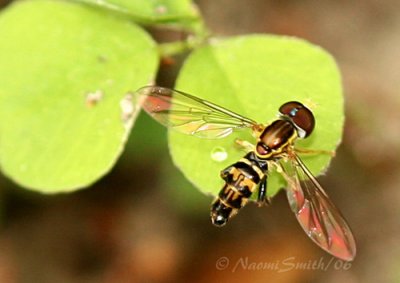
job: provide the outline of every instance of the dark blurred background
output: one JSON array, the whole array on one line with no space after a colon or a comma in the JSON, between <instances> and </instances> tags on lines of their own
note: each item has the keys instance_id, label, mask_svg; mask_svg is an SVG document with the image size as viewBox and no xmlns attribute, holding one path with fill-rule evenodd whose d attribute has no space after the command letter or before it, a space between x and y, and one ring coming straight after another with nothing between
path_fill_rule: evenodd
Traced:
<instances>
[{"instance_id":1,"label":"dark blurred background","mask_svg":"<svg viewBox=\"0 0 400 283\"><path fill-rule=\"evenodd\" d=\"M223 0L215 1L198 0L198 4L211 30L218 35L232 35L253 33L268 33L299 36L321 46L334 55L342 72L346 104L346 118L344 139L326 176L319 178L334 202L346 217L357 239L358 254L352 265L347 265L323 252L306 237L289 208L283 191L275 197L270 207L259 209L253 204L248 205L226 228L214 228L209 221L209 205L212 199L193 188L173 165L168 154L165 129L141 115L132 132L127 149L114 168L109 174L90 188L67 195L46 196L24 190L0 176L0 212L1 219L0 246L0 282L105 282L366 282L400 282L400 227L399 223L400 209L400 169L400 102L399 89L400 2L395 0L335 1L312 1L302 0L268 1L264 0L240 1ZM158 83L165 86L172 86L182 58L177 58L175 65L164 65L159 72ZM182 35L157 31L153 33L158 39L171 40ZM8 1L0 0L0 8ZM324 265L310 266L321 261Z\"/></svg>"}]
</instances>

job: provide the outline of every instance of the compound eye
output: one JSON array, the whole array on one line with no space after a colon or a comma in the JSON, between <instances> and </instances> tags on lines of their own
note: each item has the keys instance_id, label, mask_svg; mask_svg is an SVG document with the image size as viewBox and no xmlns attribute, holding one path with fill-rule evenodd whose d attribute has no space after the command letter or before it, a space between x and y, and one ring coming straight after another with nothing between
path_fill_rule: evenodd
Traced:
<instances>
[{"instance_id":1,"label":"compound eye","mask_svg":"<svg viewBox=\"0 0 400 283\"><path fill-rule=\"evenodd\" d=\"M279 108L279 112L284 116L291 120L298 130L299 136L302 138L309 136L313 130L315 125L315 120L313 115L311 111L299 102L292 101L284 104Z\"/></svg>"}]
</instances>

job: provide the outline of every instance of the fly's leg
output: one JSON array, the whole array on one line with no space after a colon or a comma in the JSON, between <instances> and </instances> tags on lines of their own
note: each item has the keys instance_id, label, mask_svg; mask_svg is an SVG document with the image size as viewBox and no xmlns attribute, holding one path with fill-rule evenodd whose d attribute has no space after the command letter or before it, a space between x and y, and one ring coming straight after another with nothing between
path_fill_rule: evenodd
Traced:
<instances>
[{"instance_id":1,"label":"fly's leg","mask_svg":"<svg viewBox=\"0 0 400 283\"><path fill-rule=\"evenodd\" d=\"M333 151L325 150L318 150L308 149L296 147L295 150L295 152L302 154L310 155L325 154L329 155L333 157L336 155L336 152L332 150Z\"/></svg>"},{"instance_id":2,"label":"fly's leg","mask_svg":"<svg viewBox=\"0 0 400 283\"><path fill-rule=\"evenodd\" d=\"M265 204L269 205L270 203L270 201L268 197L267 196L267 179L266 174L261 181L259 187L258 192L257 205L260 207L264 205Z\"/></svg>"},{"instance_id":3,"label":"fly's leg","mask_svg":"<svg viewBox=\"0 0 400 283\"><path fill-rule=\"evenodd\" d=\"M245 140L237 139L235 139L235 144L239 147L247 152L254 151L255 147L254 144L251 143Z\"/></svg>"}]
</instances>

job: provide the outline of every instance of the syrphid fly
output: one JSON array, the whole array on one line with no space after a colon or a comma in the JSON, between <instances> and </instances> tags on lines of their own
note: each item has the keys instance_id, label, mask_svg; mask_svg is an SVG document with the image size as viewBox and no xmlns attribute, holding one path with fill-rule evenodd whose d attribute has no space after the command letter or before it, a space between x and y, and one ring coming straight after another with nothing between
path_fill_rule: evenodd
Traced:
<instances>
[{"instance_id":1,"label":"syrphid fly","mask_svg":"<svg viewBox=\"0 0 400 283\"><path fill-rule=\"evenodd\" d=\"M251 130L256 139L256 144L240 140L236 142L245 149L247 153L242 159L221 171L220 175L225 183L219 194L213 202L211 208L211 218L213 225L222 226L240 210L248 201L253 192L258 189L257 203L261 204L268 201L266 192L268 174L269 170L276 170L283 175L287 182L287 197L291 208L300 224L306 233L316 244L329 253L341 259L349 261L354 259L356 252L356 245L351 230L341 214L328 197L324 190L297 154L301 151L294 146L296 140L307 138L313 131L315 124L315 120L311 111L300 102L292 101L284 103L279 109L279 118L267 126L217 105L189 94L175 90L156 86L147 86L138 90L136 94L142 108L152 117L163 125L167 127L192 136L211 139L217 139L226 137L236 130L246 128Z\"/></svg>"}]
</instances>

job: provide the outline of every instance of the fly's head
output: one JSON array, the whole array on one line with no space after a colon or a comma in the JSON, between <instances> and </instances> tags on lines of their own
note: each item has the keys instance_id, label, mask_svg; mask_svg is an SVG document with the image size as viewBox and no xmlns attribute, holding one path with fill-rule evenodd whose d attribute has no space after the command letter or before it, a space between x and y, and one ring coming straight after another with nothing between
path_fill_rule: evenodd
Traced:
<instances>
[{"instance_id":1,"label":"fly's head","mask_svg":"<svg viewBox=\"0 0 400 283\"><path fill-rule=\"evenodd\" d=\"M291 122L295 127L297 131L299 138L305 138L309 136L312 132L314 128L315 124L315 119L313 113L306 107L301 103L296 101L292 101L284 104L279 108L279 113L282 118Z\"/></svg>"}]
</instances>

